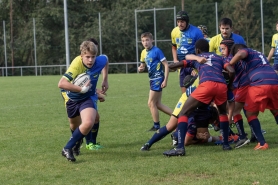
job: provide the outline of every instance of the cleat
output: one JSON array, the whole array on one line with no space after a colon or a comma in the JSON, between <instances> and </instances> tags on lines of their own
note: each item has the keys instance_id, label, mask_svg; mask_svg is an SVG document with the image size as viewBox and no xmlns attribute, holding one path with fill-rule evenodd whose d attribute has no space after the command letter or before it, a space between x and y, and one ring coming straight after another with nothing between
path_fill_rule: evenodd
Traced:
<instances>
[{"instance_id":1,"label":"cleat","mask_svg":"<svg viewBox=\"0 0 278 185\"><path fill-rule=\"evenodd\" d=\"M73 148L72 147L73 153L75 156L81 155L80 154L80 149L82 145L83 141L83 139L82 139L78 142L77 143Z\"/></svg>"},{"instance_id":2,"label":"cleat","mask_svg":"<svg viewBox=\"0 0 278 185\"><path fill-rule=\"evenodd\" d=\"M97 150L100 148L95 147L97 146L92 143L88 143L90 144L86 144L86 149L91 150Z\"/></svg>"},{"instance_id":3,"label":"cleat","mask_svg":"<svg viewBox=\"0 0 278 185\"><path fill-rule=\"evenodd\" d=\"M183 148L174 148L168 151L163 152L163 156L164 155L168 157L175 156L184 156L185 154L185 149Z\"/></svg>"},{"instance_id":4,"label":"cleat","mask_svg":"<svg viewBox=\"0 0 278 185\"><path fill-rule=\"evenodd\" d=\"M219 131L220 129L221 128L217 125L213 125L214 131Z\"/></svg>"},{"instance_id":5,"label":"cleat","mask_svg":"<svg viewBox=\"0 0 278 185\"><path fill-rule=\"evenodd\" d=\"M143 151L149 151L150 148L149 143L145 143L141 148L140 150Z\"/></svg>"},{"instance_id":6,"label":"cleat","mask_svg":"<svg viewBox=\"0 0 278 185\"><path fill-rule=\"evenodd\" d=\"M66 157L68 161L69 161L73 162L77 160L74 158L74 157L72 149L67 149L63 148L62 152L62 156Z\"/></svg>"},{"instance_id":7,"label":"cleat","mask_svg":"<svg viewBox=\"0 0 278 185\"><path fill-rule=\"evenodd\" d=\"M153 127L148 130L151 131L156 131L160 129L160 127L157 127L153 126Z\"/></svg>"},{"instance_id":8,"label":"cleat","mask_svg":"<svg viewBox=\"0 0 278 185\"><path fill-rule=\"evenodd\" d=\"M99 144L101 143L98 143L94 144L95 147L99 149L103 148L105 147Z\"/></svg>"},{"instance_id":9,"label":"cleat","mask_svg":"<svg viewBox=\"0 0 278 185\"><path fill-rule=\"evenodd\" d=\"M243 138L245 139L241 139L236 143L235 147L236 149L241 147L245 145L250 143L250 140L247 138Z\"/></svg>"},{"instance_id":10,"label":"cleat","mask_svg":"<svg viewBox=\"0 0 278 185\"><path fill-rule=\"evenodd\" d=\"M172 144L175 148L178 144L178 138L176 138L173 134L172 132L171 136L172 142Z\"/></svg>"},{"instance_id":11,"label":"cleat","mask_svg":"<svg viewBox=\"0 0 278 185\"><path fill-rule=\"evenodd\" d=\"M254 149L255 150L267 150L269 147L267 143L265 143L262 147L259 142Z\"/></svg>"},{"instance_id":12,"label":"cleat","mask_svg":"<svg viewBox=\"0 0 278 185\"><path fill-rule=\"evenodd\" d=\"M262 134L266 134L266 131L265 130L261 130Z\"/></svg>"},{"instance_id":13,"label":"cleat","mask_svg":"<svg viewBox=\"0 0 278 185\"><path fill-rule=\"evenodd\" d=\"M223 138L221 135L220 140L217 141L213 144L218 145L223 145ZM230 144L234 143L234 137L233 136L229 136L228 139L228 143Z\"/></svg>"},{"instance_id":14,"label":"cleat","mask_svg":"<svg viewBox=\"0 0 278 185\"><path fill-rule=\"evenodd\" d=\"M222 146L223 150L232 150L232 147L229 145L224 145Z\"/></svg>"}]
</instances>

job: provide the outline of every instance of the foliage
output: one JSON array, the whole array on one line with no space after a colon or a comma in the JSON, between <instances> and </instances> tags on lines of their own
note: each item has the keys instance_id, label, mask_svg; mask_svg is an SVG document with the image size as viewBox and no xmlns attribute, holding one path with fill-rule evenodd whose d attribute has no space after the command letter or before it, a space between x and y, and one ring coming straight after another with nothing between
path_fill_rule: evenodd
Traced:
<instances>
[{"instance_id":1,"label":"foliage","mask_svg":"<svg viewBox=\"0 0 278 185\"><path fill-rule=\"evenodd\" d=\"M159 10L155 11L156 19L156 28L154 28L154 8L175 8L176 12L181 10L181 0L166 1L162 0L147 1L143 0L131 1L133 0L88 0L82 1L75 0L67 2L70 54L71 61L79 52L79 46L82 41L92 37L98 39L101 45L102 52L108 55L111 62L135 62L139 58L136 54L136 45L138 45L139 54L142 48L140 41L140 35L142 32L149 31L156 35L157 42L157 46L163 50L168 60L172 61L170 35L171 31L175 25L173 10ZM65 52L65 46L64 5L62 0L26 1L1 0L0 3L0 20L5 21L6 41L7 56L8 66L11 66L11 50L13 45L15 66L35 65L35 52L37 59L37 65L65 64L66 57ZM232 18L234 24L234 28L239 30L247 42L250 47L261 50L261 27L260 2L253 0L224 0L217 3L218 7L218 15L219 19L225 16ZM218 29L215 16L215 0L199 0L196 4L190 0L184 0L184 9L188 12L190 19L190 23L196 26L202 24L207 25L210 37L217 33ZM275 32L274 25L277 19L276 14L278 9L276 0L263 0L264 20L264 24L265 50L268 51L272 36ZM4 66L4 35L1 31L0 44L0 62L0 66ZM138 34L138 39L136 42L135 21L135 10L149 10L151 11L137 12L137 17L138 25L136 29ZM10 22L10 3L13 2L13 26ZM13 44L10 35L11 25L14 31ZM99 31L99 14L101 25L101 35ZM0 29L3 30L3 24L1 24ZM35 19L35 31L33 26Z\"/></svg>"}]
</instances>

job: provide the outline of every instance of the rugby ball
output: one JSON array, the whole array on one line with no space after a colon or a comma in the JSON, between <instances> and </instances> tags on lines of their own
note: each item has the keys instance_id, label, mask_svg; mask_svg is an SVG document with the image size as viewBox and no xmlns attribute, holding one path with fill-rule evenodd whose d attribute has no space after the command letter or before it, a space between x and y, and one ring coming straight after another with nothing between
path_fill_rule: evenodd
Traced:
<instances>
[{"instance_id":1,"label":"rugby ball","mask_svg":"<svg viewBox=\"0 0 278 185\"><path fill-rule=\"evenodd\" d=\"M80 74L73 80L73 84L78 86L82 87L90 80L90 76L88 74L84 73L81 74Z\"/></svg>"}]
</instances>

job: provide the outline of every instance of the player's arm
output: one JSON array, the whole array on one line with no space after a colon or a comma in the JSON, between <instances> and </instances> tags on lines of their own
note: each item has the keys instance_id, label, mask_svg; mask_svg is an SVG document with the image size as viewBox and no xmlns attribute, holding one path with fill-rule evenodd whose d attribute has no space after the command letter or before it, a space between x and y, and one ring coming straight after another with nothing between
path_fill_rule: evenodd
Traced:
<instances>
[{"instance_id":1,"label":"player's arm","mask_svg":"<svg viewBox=\"0 0 278 185\"><path fill-rule=\"evenodd\" d=\"M165 58L162 62L162 63L164 66L164 71L165 69L164 74L164 80L162 84L161 85L162 88L165 88L167 85L169 73L169 69L168 62Z\"/></svg>"},{"instance_id":2,"label":"player's arm","mask_svg":"<svg viewBox=\"0 0 278 185\"><path fill-rule=\"evenodd\" d=\"M89 90L90 86L90 80L82 87L80 87L69 82L67 78L63 76L58 83L58 87L65 90L73 92L76 92L85 93Z\"/></svg>"},{"instance_id":3,"label":"player's arm","mask_svg":"<svg viewBox=\"0 0 278 185\"><path fill-rule=\"evenodd\" d=\"M186 60L195 60L200 63L204 63L207 62L207 59L203 57L197 56L193 54L188 54L187 56L186 54L186 58L185 56Z\"/></svg>"},{"instance_id":4,"label":"player's arm","mask_svg":"<svg viewBox=\"0 0 278 185\"><path fill-rule=\"evenodd\" d=\"M243 50L239 50L234 56L229 63L232 65L236 64L237 62L247 57L248 55L248 53L247 52Z\"/></svg>"},{"instance_id":5,"label":"player's arm","mask_svg":"<svg viewBox=\"0 0 278 185\"><path fill-rule=\"evenodd\" d=\"M272 58L274 54L275 48L271 48L267 58L270 63L271 59Z\"/></svg>"},{"instance_id":6,"label":"player's arm","mask_svg":"<svg viewBox=\"0 0 278 185\"><path fill-rule=\"evenodd\" d=\"M177 56L177 46L174 44L172 44L172 51L173 61L174 63L179 62Z\"/></svg>"},{"instance_id":7,"label":"player's arm","mask_svg":"<svg viewBox=\"0 0 278 185\"><path fill-rule=\"evenodd\" d=\"M138 71L141 72L143 72L145 69L146 64L143 62L141 62L139 68L138 66Z\"/></svg>"},{"instance_id":8,"label":"player's arm","mask_svg":"<svg viewBox=\"0 0 278 185\"><path fill-rule=\"evenodd\" d=\"M107 61L105 66L102 70L102 75L103 79L102 84L102 89L101 93L103 94L107 91L109 87L108 82L108 77L109 63L108 57L106 55Z\"/></svg>"}]
</instances>

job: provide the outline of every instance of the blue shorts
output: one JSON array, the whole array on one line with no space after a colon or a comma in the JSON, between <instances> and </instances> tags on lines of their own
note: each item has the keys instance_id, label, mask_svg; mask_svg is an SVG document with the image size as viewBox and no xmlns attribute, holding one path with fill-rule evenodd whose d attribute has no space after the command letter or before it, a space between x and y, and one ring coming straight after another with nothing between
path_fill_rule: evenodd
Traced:
<instances>
[{"instance_id":1,"label":"blue shorts","mask_svg":"<svg viewBox=\"0 0 278 185\"><path fill-rule=\"evenodd\" d=\"M68 117L69 118L73 118L79 116L80 116L80 112L85 109L88 108L93 108L95 109L94 101L90 98L87 98L87 99L80 101L73 101L70 99L67 101L66 106Z\"/></svg>"},{"instance_id":2,"label":"blue shorts","mask_svg":"<svg viewBox=\"0 0 278 185\"><path fill-rule=\"evenodd\" d=\"M179 79L180 85L180 87L184 87L183 82L184 78L188 75L190 75L193 69L194 68L181 68L180 71Z\"/></svg>"},{"instance_id":3,"label":"blue shorts","mask_svg":"<svg viewBox=\"0 0 278 185\"><path fill-rule=\"evenodd\" d=\"M227 92L227 100L228 102L232 102L235 101L235 97L234 96L233 91L229 90Z\"/></svg>"},{"instance_id":4,"label":"blue shorts","mask_svg":"<svg viewBox=\"0 0 278 185\"><path fill-rule=\"evenodd\" d=\"M150 79L150 90L159 92L162 91L161 85L164 80L164 77L160 77L162 78Z\"/></svg>"},{"instance_id":5,"label":"blue shorts","mask_svg":"<svg viewBox=\"0 0 278 185\"><path fill-rule=\"evenodd\" d=\"M278 64L274 64L273 67L274 70L277 71L278 71Z\"/></svg>"}]
</instances>

